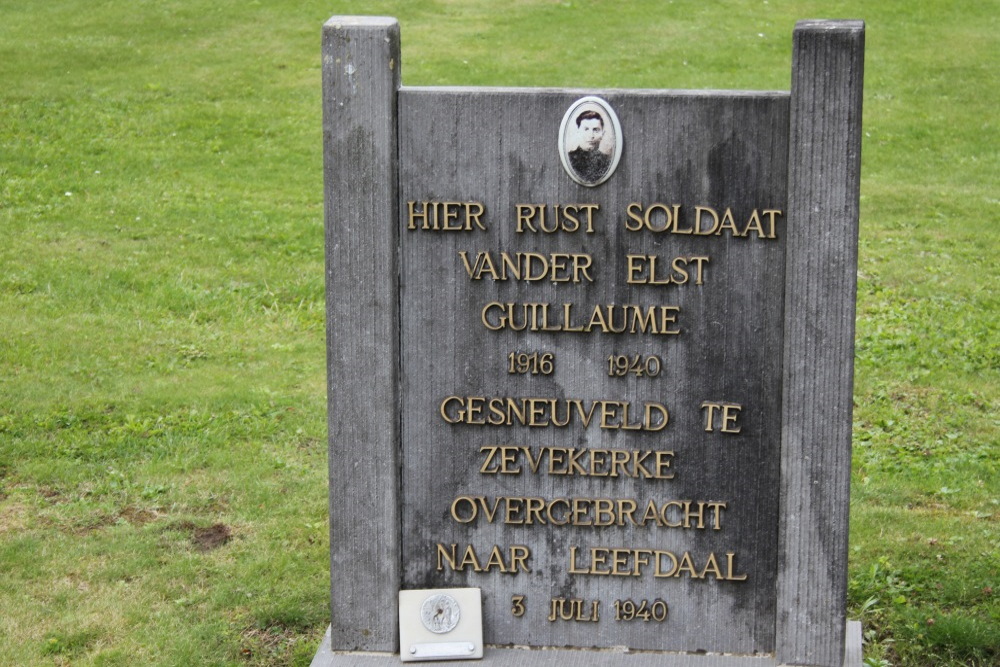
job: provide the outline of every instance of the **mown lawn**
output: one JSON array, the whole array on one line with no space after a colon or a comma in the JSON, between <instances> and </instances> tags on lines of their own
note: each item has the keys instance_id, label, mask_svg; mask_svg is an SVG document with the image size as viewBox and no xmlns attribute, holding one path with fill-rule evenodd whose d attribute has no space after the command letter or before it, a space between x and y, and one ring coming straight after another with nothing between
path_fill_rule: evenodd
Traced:
<instances>
[{"instance_id":1,"label":"mown lawn","mask_svg":"<svg viewBox=\"0 0 1000 667\"><path fill-rule=\"evenodd\" d=\"M857 344L850 612L865 623L868 665L947 666L1000 664L1000 307L999 7L991 2L628 2L521 0L499 7L484 0L395 2L171 0L0 2L0 622L0 665L308 664L328 621L323 272L319 29L333 13L389 14L402 21L404 83L539 86L787 89L794 20L823 16L866 19L868 25Z\"/></svg>"}]
</instances>

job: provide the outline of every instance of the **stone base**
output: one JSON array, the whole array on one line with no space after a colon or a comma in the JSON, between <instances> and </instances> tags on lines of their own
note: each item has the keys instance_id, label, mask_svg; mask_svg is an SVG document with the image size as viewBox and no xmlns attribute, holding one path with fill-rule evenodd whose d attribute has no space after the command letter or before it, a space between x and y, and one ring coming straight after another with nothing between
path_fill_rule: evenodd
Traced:
<instances>
[{"instance_id":1,"label":"stone base","mask_svg":"<svg viewBox=\"0 0 1000 667\"><path fill-rule=\"evenodd\" d=\"M446 666L467 665L471 667L562 667L573 664L585 664L589 667L729 667L779 667L774 658L769 656L762 657L644 652L630 652L625 650L551 649L532 649L500 648L487 646L483 660L467 661L434 661L414 664ZM310 667L396 667L401 664L398 654L349 652L333 652L330 647L330 633L329 628ZM860 622L848 620L844 662L842 667L862 667L862 638Z\"/></svg>"}]
</instances>

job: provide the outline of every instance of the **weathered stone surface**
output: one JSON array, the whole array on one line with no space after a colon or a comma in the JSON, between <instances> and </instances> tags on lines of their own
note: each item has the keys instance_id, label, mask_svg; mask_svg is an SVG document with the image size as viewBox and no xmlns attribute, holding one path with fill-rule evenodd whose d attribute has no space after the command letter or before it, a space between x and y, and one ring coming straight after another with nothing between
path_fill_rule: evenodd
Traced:
<instances>
[{"instance_id":1,"label":"weathered stone surface","mask_svg":"<svg viewBox=\"0 0 1000 667\"><path fill-rule=\"evenodd\" d=\"M326 252L327 337L331 560L333 635L338 646L348 649L395 650L399 636L394 616L383 611L396 605L400 558L398 461L399 425L394 406L398 404L399 332L397 266L398 233L391 223L397 212L396 97L399 84L399 29L395 19L333 17L323 28L323 110Z\"/></svg>"},{"instance_id":2,"label":"weathered stone surface","mask_svg":"<svg viewBox=\"0 0 1000 667\"><path fill-rule=\"evenodd\" d=\"M560 165L555 139L564 110L585 91L489 91L404 89L400 92L402 377L403 587L483 586L487 642L548 646L570 645L750 653L773 651L784 272L784 221L778 218L775 240L628 231L626 209L631 202L680 204L683 217L698 205L733 211L741 229L754 209L785 209L788 103L787 94L653 93L646 91L599 91L621 119L626 146L617 174L593 190L572 182ZM462 496L635 499L638 503L684 501L727 503L720 528L520 526L483 518L462 526L448 515L454 499ZM440 416L441 400L452 395L630 401L637 407L650 400L668 407L669 424L658 432L583 427L579 419L567 427L449 425ZM585 313L598 304L666 305L679 308L675 335L489 331L481 320L488 303L550 303L558 315L564 302ZM483 474L484 446L527 446L534 454L546 447L674 451L673 479L651 480L531 473L523 459L521 475ZM701 571L708 553L733 553L744 582L570 574L572 546L649 548L691 553ZM485 252L583 253L591 260L591 283L471 279L459 253ZM531 549L531 571L515 574L437 571L436 544L473 545L484 562L493 546L525 545ZM450 233L409 230L408 202L435 199L482 202L486 229ZM593 233L517 233L517 203L594 204ZM678 257L708 257L701 285L628 285L626 255L656 255L665 266ZM603 623L546 622L553 596L602 601ZM614 622L611 607L616 600L666 600L671 618L664 624ZM746 405L740 434L705 433L703 400ZM655 378L608 377L610 354L658 355L664 370ZM508 374L509 352L553 353L555 369L550 375ZM526 595L527 613L518 619L509 612L512 595Z\"/></svg>"},{"instance_id":3,"label":"weathered stone surface","mask_svg":"<svg viewBox=\"0 0 1000 667\"><path fill-rule=\"evenodd\" d=\"M584 664L588 667L778 667L774 657L764 656L755 657L711 655L648 653L627 652L620 650L607 650L603 651L556 649L531 650L514 648L487 647L483 660L475 663L483 667L563 667L568 664ZM310 667L393 667L399 664L399 654L377 653L351 653L330 651L329 630ZM842 665L846 667L862 667L862 639L860 622L847 622L847 644ZM434 662L426 665L455 665L455 662Z\"/></svg>"},{"instance_id":4,"label":"weathered stone surface","mask_svg":"<svg viewBox=\"0 0 1000 667\"><path fill-rule=\"evenodd\" d=\"M861 662L852 625L846 663L844 623L863 28L860 22L801 22L795 32L792 92L400 88L398 26L393 19L334 17L324 27L324 116L328 317L332 628L314 664L382 664L399 647L395 597L399 589L477 586L483 591L484 639L488 645L551 647L545 650L490 649L484 664L561 664L586 654L586 664L744 666L794 664L834 667ZM573 113L603 108L601 148L618 158L573 158ZM645 601L667 615L646 620L616 620L616 604ZM656 374L614 373L616 356L655 364ZM522 353L533 358L520 373L515 362ZM506 399L525 412L504 415ZM719 217L710 233L697 224Z\"/></svg>"},{"instance_id":5,"label":"weathered stone surface","mask_svg":"<svg viewBox=\"0 0 1000 667\"><path fill-rule=\"evenodd\" d=\"M859 204L864 24L860 21L801 21L794 34L790 145L788 239L786 270L782 458L782 489L778 600L778 658L790 664L837 665L842 652L846 600L858 218Z\"/></svg>"}]
</instances>

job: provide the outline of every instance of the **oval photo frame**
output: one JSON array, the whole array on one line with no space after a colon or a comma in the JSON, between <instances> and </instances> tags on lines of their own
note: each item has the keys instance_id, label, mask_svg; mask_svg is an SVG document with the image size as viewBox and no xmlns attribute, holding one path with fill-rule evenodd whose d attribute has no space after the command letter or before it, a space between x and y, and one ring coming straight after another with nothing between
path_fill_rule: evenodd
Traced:
<instances>
[{"instance_id":1,"label":"oval photo frame","mask_svg":"<svg viewBox=\"0 0 1000 667\"><path fill-rule=\"evenodd\" d=\"M624 143L619 119L609 104L601 98L594 96L586 96L575 101L565 112L559 129L558 144L560 159L565 170L572 180L587 187L594 187L608 180L615 171L621 158Z\"/></svg>"}]
</instances>

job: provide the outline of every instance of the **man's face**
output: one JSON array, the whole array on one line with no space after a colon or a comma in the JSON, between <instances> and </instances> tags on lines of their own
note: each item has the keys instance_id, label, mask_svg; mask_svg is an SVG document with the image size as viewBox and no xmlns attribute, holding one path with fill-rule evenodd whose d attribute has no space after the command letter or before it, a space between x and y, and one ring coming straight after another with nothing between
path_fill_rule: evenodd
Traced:
<instances>
[{"instance_id":1,"label":"man's face","mask_svg":"<svg viewBox=\"0 0 1000 667\"><path fill-rule=\"evenodd\" d=\"M596 150L602 141L604 131L602 123L599 119L585 119L580 123L581 141L581 146L586 150Z\"/></svg>"}]
</instances>

